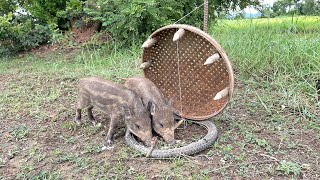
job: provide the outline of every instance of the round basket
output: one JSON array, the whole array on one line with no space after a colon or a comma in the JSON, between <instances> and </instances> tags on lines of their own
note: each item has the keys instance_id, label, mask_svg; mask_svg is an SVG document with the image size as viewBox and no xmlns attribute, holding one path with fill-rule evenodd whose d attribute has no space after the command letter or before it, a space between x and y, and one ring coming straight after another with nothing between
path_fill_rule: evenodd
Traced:
<instances>
[{"instance_id":1,"label":"round basket","mask_svg":"<svg viewBox=\"0 0 320 180\"><path fill-rule=\"evenodd\" d=\"M199 120L204 120L212 117L216 115L224 109L229 101L232 95L234 87L234 76L231 64L225 52L215 40L206 33L199 29L188 25L170 25L159 29L150 35L146 42L143 44L142 67L145 77L151 80L160 90L163 94L166 100L172 99L172 105L175 114L186 119Z\"/></svg>"}]
</instances>

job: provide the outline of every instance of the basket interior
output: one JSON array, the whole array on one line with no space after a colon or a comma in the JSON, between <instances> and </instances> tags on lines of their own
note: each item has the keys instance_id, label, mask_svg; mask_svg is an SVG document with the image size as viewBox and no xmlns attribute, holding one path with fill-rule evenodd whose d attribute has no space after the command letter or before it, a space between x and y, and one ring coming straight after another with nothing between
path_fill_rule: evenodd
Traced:
<instances>
[{"instance_id":1,"label":"basket interior","mask_svg":"<svg viewBox=\"0 0 320 180\"><path fill-rule=\"evenodd\" d=\"M162 28L151 35L152 38L156 38L157 42L152 46L148 48L144 48L142 59L143 62L150 61L152 65L144 70L145 77L151 80L160 90L163 94L166 100L172 99L173 110L176 114L184 118L198 120L202 120L207 119L217 114L225 107L229 100L230 94L218 100L214 100L216 94L227 87L230 87L229 93L231 93L233 86L232 82L233 75L230 67L228 68L229 63L225 63L229 60L223 56L218 60L213 63L205 66L204 62L211 56L216 53L222 54L220 47L216 47L214 40L202 35L205 32L198 33L193 30L189 31L184 25L185 33L178 41L174 42L173 37L180 27L178 27ZM179 85L179 70L180 72L180 87ZM180 89L181 87L181 102L180 99ZM178 66L178 58L179 60L179 69Z\"/></svg>"}]
</instances>

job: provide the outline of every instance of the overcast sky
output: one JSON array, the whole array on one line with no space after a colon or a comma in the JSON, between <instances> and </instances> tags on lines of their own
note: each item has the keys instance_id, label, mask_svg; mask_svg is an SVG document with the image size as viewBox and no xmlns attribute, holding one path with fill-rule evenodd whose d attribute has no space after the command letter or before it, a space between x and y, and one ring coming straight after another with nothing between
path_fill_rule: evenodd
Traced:
<instances>
[{"instance_id":1,"label":"overcast sky","mask_svg":"<svg viewBox=\"0 0 320 180\"><path fill-rule=\"evenodd\" d=\"M276 0L263 0L264 5L265 4L269 4L272 5L275 1Z\"/></svg>"},{"instance_id":2,"label":"overcast sky","mask_svg":"<svg viewBox=\"0 0 320 180\"><path fill-rule=\"evenodd\" d=\"M247 13L255 14L259 12L255 9L256 8L251 7L248 7L243 10ZM267 4L271 6L273 5L273 3L277 0L263 0L262 2L263 4Z\"/></svg>"}]
</instances>

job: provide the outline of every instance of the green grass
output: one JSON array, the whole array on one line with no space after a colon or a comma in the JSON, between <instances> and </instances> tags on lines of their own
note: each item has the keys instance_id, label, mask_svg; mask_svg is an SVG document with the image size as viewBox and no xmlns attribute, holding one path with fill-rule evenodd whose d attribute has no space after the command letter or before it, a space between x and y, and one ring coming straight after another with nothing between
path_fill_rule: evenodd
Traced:
<instances>
[{"instance_id":1,"label":"green grass","mask_svg":"<svg viewBox=\"0 0 320 180\"><path fill-rule=\"evenodd\" d=\"M320 17L307 17L301 16L299 17L287 17L268 19L221 20L219 20L215 26L211 26L209 32L221 45L225 50L234 66L236 77L244 84L249 84L258 89L262 87L263 91L255 91L256 96L267 111L272 114L281 106L301 114L308 119L308 114L320 115L320 104L317 99L316 80L320 80Z\"/></svg>"}]
</instances>

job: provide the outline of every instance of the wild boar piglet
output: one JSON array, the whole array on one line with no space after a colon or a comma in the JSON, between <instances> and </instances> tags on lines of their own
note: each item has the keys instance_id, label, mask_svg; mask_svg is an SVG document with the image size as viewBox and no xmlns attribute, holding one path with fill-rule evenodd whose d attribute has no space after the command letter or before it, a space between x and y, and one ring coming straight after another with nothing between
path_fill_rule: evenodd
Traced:
<instances>
[{"instance_id":1,"label":"wild boar piglet","mask_svg":"<svg viewBox=\"0 0 320 180\"><path fill-rule=\"evenodd\" d=\"M119 124L125 124L128 129L136 136L147 145L150 145L152 137L152 132L150 115L147 111L142 102L141 98L134 92L122 85L116 84L98 77L90 77L81 79L78 86L79 90L79 100L77 104L75 121L79 124L81 123L81 110L87 108L88 112L88 116L89 120L94 121L94 118L92 113L92 109L96 108L103 113L110 116L110 120L111 118L109 129L106 138L106 143L111 146L114 134Z\"/></svg>"},{"instance_id":2,"label":"wild boar piglet","mask_svg":"<svg viewBox=\"0 0 320 180\"><path fill-rule=\"evenodd\" d=\"M168 144L175 145L174 131L176 126L171 105L171 101L166 102L163 95L153 82L146 78L142 77L134 77L126 79L125 86L137 93L141 97L144 104L150 112L151 116L152 123L152 127L156 133L163 137L163 138Z\"/></svg>"}]
</instances>

